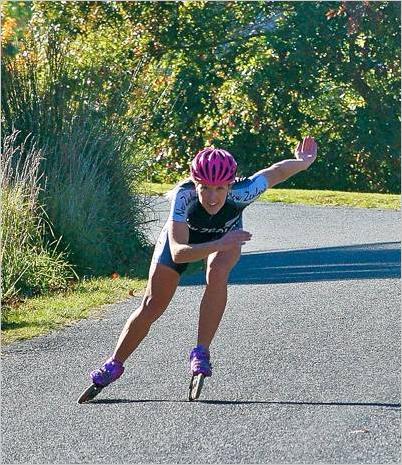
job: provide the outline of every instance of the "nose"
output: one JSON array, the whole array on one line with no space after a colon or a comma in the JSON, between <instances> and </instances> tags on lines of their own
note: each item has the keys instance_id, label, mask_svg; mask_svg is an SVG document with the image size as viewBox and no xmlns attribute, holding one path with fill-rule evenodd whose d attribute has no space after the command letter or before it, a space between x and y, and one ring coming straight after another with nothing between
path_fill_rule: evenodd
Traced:
<instances>
[{"instance_id":1,"label":"nose","mask_svg":"<svg viewBox=\"0 0 402 465\"><path fill-rule=\"evenodd\" d=\"M216 202L218 199L217 200L217 195L215 191L211 192L210 192L208 197L208 201L214 203L212 202Z\"/></svg>"}]
</instances>

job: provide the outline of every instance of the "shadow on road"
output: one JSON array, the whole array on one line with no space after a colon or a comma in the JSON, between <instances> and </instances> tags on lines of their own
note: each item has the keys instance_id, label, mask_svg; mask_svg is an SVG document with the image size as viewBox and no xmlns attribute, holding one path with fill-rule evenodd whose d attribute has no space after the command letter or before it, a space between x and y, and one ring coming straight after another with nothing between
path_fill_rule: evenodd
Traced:
<instances>
[{"instance_id":1,"label":"shadow on road","mask_svg":"<svg viewBox=\"0 0 402 465\"><path fill-rule=\"evenodd\" d=\"M399 242L364 244L345 246L310 249L286 250L244 254L230 274L229 284L265 284L324 281L334 280L373 279L400 278L401 274L401 251ZM181 286L205 284L205 278L204 273L197 273L182 279Z\"/></svg>"},{"instance_id":2,"label":"shadow on road","mask_svg":"<svg viewBox=\"0 0 402 465\"><path fill-rule=\"evenodd\" d=\"M212 404L222 405L247 404L258 404L281 405L297 405L320 406L348 406L381 407L385 407L389 408L400 409L401 405L400 403L369 403L347 402L296 402L274 401L237 401L215 400L200 400L199 402L203 403Z\"/></svg>"},{"instance_id":3,"label":"shadow on road","mask_svg":"<svg viewBox=\"0 0 402 465\"><path fill-rule=\"evenodd\" d=\"M95 399L86 403L86 405L91 404L109 404L132 403L183 403L188 402L187 400L173 399L170 400L166 399Z\"/></svg>"},{"instance_id":4,"label":"shadow on road","mask_svg":"<svg viewBox=\"0 0 402 465\"><path fill-rule=\"evenodd\" d=\"M254 404L277 405L288 405L327 406L351 406L374 407L383 407L395 409L400 409L401 405L400 403L386 403L370 402L366 403L362 402L304 402L282 401L246 401L238 400L240 401L220 400L198 400L197 403L217 405L241 405ZM129 403L189 403L189 400L171 399L95 399L87 404L106 404Z\"/></svg>"}]
</instances>

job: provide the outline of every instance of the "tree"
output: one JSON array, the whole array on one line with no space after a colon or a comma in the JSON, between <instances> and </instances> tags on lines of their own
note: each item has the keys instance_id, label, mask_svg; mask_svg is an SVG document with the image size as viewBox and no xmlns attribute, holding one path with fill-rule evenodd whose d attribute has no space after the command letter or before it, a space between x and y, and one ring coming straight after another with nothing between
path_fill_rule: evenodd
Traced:
<instances>
[{"instance_id":1,"label":"tree","mask_svg":"<svg viewBox=\"0 0 402 465\"><path fill-rule=\"evenodd\" d=\"M92 98L101 109L129 132L135 122L141 121L141 129L133 141L133 159L141 171L158 180L175 180L187 173L189 161L197 150L208 144L222 145L236 155L242 171L246 174L292 154L294 145L303 135L310 134L318 139L321 156L312 170L286 182L288 186L388 192L399 192L400 112L399 108L400 70L400 3L391 1L369 2L213 2L197 1L175 2L34 2L32 22L39 34L55 34L70 44L71 71L76 84L89 79L93 86ZM123 80L132 93L118 113L112 97ZM137 83L130 87L134 71Z\"/></svg>"}]
</instances>

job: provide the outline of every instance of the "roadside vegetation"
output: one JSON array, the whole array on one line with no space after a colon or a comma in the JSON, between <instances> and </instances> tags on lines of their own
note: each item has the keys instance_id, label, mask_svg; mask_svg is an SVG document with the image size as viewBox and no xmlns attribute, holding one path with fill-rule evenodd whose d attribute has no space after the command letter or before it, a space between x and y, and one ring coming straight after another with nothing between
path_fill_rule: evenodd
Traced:
<instances>
[{"instance_id":1,"label":"roadside vegetation","mask_svg":"<svg viewBox=\"0 0 402 465\"><path fill-rule=\"evenodd\" d=\"M324 206L345 206L361 208L371 208L389 210L399 210L401 206L401 196L394 194L380 194L323 190L282 189L276 187L267 191L261 196L259 200L273 203L278 202L293 204L298 204ZM142 190L150 195L163 195L175 186L174 184L162 183L164 184L152 183L144 183Z\"/></svg>"},{"instance_id":2,"label":"roadside vegetation","mask_svg":"<svg viewBox=\"0 0 402 465\"><path fill-rule=\"evenodd\" d=\"M74 283L65 291L54 292L26 299L22 299L11 306L3 308L2 321L2 344L6 345L16 341L20 341L44 334L64 326L70 325L79 320L91 317L102 318L102 309L105 305L137 298L137 302L133 306L133 310L146 286L149 260L145 260L137 264L134 276L121 276L115 272L111 276L81 279ZM202 262L190 263L185 273L187 275L202 270L203 266Z\"/></svg>"},{"instance_id":3,"label":"roadside vegetation","mask_svg":"<svg viewBox=\"0 0 402 465\"><path fill-rule=\"evenodd\" d=\"M117 276L114 278L99 278L83 279L69 288L68 291L38 296L27 299L6 310L2 322L2 344L6 345L14 341L29 339L36 336L45 334L52 330L71 324L75 321L94 316L101 317L100 308L106 304L119 302L136 295L144 288L145 278L130 278Z\"/></svg>"},{"instance_id":4,"label":"roadside vegetation","mask_svg":"<svg viewBox=\"0 0 402 465\"><path fill-rule=\"evenodd\" d=\"M318 141L320 156L311 172L290 179L283 189L272 189L261 197L265 201L399 210L400 204L400 3L392 2L79 2L2 2L1 150L2 220L1 236L3 342L27 338L88 315L91 308L133 295L143 289L152 246L147 239L149 205L145 193L161 194L188 173L188 162L200 148L208 145L223 146L237 156L241 173L251 173L292 155L295 143L308 133Z\"/></svg>"}]
</instances>

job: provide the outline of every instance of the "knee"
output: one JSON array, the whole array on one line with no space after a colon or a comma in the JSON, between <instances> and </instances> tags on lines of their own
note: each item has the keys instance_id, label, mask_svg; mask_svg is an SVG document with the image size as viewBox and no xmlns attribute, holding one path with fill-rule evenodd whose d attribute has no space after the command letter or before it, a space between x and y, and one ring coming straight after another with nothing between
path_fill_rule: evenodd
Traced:
<instances>
[{"instance_id":1,"label":"knee","mask_svg":"<svg viewBox=\"0 0 402 465\"><path fill-rule=\"evenodd\" d=\"M240 250L235 253L231 254L226 254L223 256L218 255L209 262L207 266L206 276L207 284L214 284L227 283L229 275L232 269L236 264L240 257Z\"/></svg>"},{"instance_id":2,"label":"knee","mask_svg":"<svg viewBox=\"0 0 402 465\"><path fill-rule=\"evenodd\" d=\"M141 305L133 315L133 320L141 319L145 323L150 325L158 319L163 313L166 307L152 295L145 296Z\"/></svg>"},{"instance_id":3,"label":"knee","mask_svg":"<svg viewBox=\"0 0 402 465\"><path fill-rule=\"evenodd\" d=\"M226 284L228 280L229 274L232 268L221 263L212 263L207 267L206 277L206 281L209 286L211 284L216 285Z\"/></svg>"}]
</instances>

